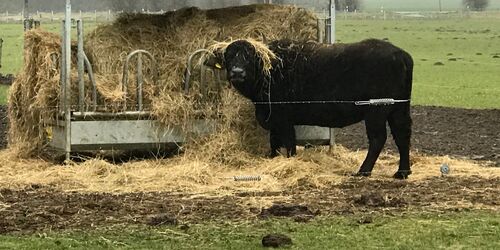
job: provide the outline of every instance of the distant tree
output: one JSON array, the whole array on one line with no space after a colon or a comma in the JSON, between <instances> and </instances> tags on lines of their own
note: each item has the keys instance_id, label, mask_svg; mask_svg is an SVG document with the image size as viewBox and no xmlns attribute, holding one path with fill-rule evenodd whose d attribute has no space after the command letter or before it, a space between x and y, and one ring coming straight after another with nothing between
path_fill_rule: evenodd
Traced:
<instances>
[{"instance_id":1,"label":"distant tree","mask_svg":"<svg viewBox=\"0 0 500 250\"><path fill-rule=\"evenodd\" d=\"M133 1L115 0L110 0L110 4L112 9L116 11L123 11L128 12L135 11L139 11L144 8L146 7L144 1Z\"/></svg>"},{"instance_id":2,"label":"distant tree","mask_svg":"<svg viewBox=\"0 0 500 250\"><path fill-rule=\"evenodd\" d=\"M489 4L489 0L463 0L464 7L469 7L469 9L477 11L484 11L488 5Z\"/></svg>"}]
</instances>

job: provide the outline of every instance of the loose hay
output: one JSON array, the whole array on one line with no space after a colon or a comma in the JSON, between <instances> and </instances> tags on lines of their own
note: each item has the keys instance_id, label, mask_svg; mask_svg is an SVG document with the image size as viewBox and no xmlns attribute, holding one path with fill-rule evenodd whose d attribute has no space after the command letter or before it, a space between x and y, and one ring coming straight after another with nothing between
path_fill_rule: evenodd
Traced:
<instances>
[{"instance_id":1,"label":"loose hay","mask_svg":"<svg viewBox=\"0 0 500 250\"><path fill-rule=\"evenodd\" d=\"M113 164L100 159L89 160L80 164L64 166L41 160L31 159L23 161L6 151L0 152L0 187L5 188L22 188L34 185L39 185L65 191L122 193L131 192L149 192L162 191L166 192L220 196L243 192L279 192L297 188L322 188L342 183L350 178L350 174L356 171L366 155L366 151L353 152L338 145L333 153L324 148L309 150L299 150L297 158L280 157L273 159L241 155L239 169L229 164L219 163L210 158L178 156L170 159L149 160L125 163L120 165ZM486 179L500 178L500 171L496 168L490 167L478 162L454 159L449 157L433 157L413 153L412 157L414 174L410 176L409 182L420 182L440 176L439 166L446 161L451 167L451 177L457 178L474 176ZM398 160L397 155L383 154L374 169L372 180L390 180L397 168ZM260 175L263 179L259 182L233 182L230 177L241 175Z\"/></svg>"}]
</instances>

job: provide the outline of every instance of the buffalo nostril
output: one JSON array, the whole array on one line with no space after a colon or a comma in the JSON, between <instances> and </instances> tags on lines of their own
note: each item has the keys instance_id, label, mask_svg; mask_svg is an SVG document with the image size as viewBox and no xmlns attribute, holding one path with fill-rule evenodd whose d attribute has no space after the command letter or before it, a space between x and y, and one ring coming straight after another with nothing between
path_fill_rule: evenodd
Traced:
<instances>
[{"instance_id":1,"label":"buffalo nostril","mask_svg":"<svg viewBox=\"0 0 500 250\"><path fill-rule=\"evenodd\" d=\"M237 67L233 67L231 70L232 73L236 74L240 74L244 72L245 71L241 68Z\"/></svg>"}]
</instances>

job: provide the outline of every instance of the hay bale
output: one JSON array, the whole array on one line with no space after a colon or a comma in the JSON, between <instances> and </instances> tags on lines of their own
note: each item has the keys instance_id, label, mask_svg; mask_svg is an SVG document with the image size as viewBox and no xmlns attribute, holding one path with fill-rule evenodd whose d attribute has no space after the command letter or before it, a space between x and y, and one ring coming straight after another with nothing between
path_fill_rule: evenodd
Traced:
<instances>
[{"instance_id":1,"label":"hay bale","mask_svg":"<svg viewBox=\"0 0 500 250\"><path fill-rule=\"evenodd\" d=\"M158 62L160 75L159 94L154 102L152 110L156 118L166 124L180 125L191 118L193 112L192 108L199 99L199 95L195 94L187 97L180 95L182 91L182 84L186 60L191 53L200 48L207 48L219 41L225 41L242 38L262 39L262 35L270 39L285 38L291 38L301 40L316 40L317 33L316 18L311 12L292 6L252 5L204 11L196 8L188 8L173 12L168 12L162 15L134 14L125 14L120 16L114 24L100 27L93 31L87 40L87 50L95 65L96 72L100 74L116 74L122 71L122 64L126 53L138 49L145 49L152 52ZM206 116L214 116L214 110L204 110Z\"/></svg>"},{"instance_id":2,"label":"hay bale","mask_svg":"<svg viewBox=\"0 0 500 250\"><path fill-rule=\"evenodd\" d=\"M195 8L188 8L159 15L139 14L123 14L114 23L98 27L87 36L85 51L93 65L97 81L97 87L100 97L98 102L100 111L123 111L122 102L127 101L129 109L135 105L135 87L131 80L126 101L121 90L121 77L124 60L128 53L137 49L145 49L152 53L158 63L159 71L159 81L157 86L152 85L152 65L147 59L144 63L145 87L145 105L157 120L167 125L184 125L195 117L215 118L219 121L219 133L207 138L198 139L187 147L199 151L211 158L226 162L242 162L237 152L260 153L266 147L264 132L254 121L252 105L232 91L224 90L221 94L214 90L209 91L208 103L201 103L198 84L195 80L193 92L184 96L182 83L188 56L197 49L206 48L221 41L230 41L234 39L251 38L258 40L264 36L269 39L290 38L301 40L317 40L316 18L313 13L293 6L250 5L246 6L209 10L202 10ZM10 147L19 148L22 156L40 155L47 141L46 127L55 119L61 96L59 85L60 72L57 66L61 55L61 40L58 35L38 30L25 33L25 66L21 73L13 84L9 99L9 116L11 124L9 134ZM72 103L76 106L78 102L76 76L73 75ZM90 105L90 84L87 78L85 103ZM129 79L134 79L135 70L129 70L130 75ZM76 73L76 65L73 61L72 69ZM211 86L215 85L212 78ZM213 149L210 145L218 146Z\"/></svg>"},{"instance_id":3,"label":"hay bale","mask_svg":"<svg viewBox=\"0 0 500 250\"><path fill-rule=\"evenodd\" d=\"M60 95L59 82L60 74L56 63L54 66L52 55L60 59L60 37L54 34L40 31L26 33L25 37L24 68L18 76L11 87L9 95L9 119L10 123L9 130L9 144L18 147L20 152L30 152L22 155L26 156L43 148L43 140L40 139L45 137L45 133L44 129L52 118L58 104L58 99Z\"/></svg>"}]
</instances>

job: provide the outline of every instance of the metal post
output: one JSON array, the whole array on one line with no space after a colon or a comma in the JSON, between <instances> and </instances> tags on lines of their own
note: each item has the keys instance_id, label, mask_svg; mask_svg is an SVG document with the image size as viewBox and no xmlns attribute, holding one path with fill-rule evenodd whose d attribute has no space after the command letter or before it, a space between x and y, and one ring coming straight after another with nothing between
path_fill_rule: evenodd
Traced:
<instances>
[{"instance_id":1,"label":"metal post","mask_svg":"<svg viewBox=\"0 0 500 250\"><path fill-rule=\"evenodd\" d=\"M64 113L65 117L65 139L66 143L65 147L66 161L70 161L71 145L71 0L66 0L65 18L64 35L64 39L65 49L64 53L65 59L65 63L63 66L65 69L65 77L64 81L65 95L65 109Z\"/></svg>"},{"instance_id":2,"label":"metal post","mask_svg":"<svg viewBox=\"0 0 500 250\"><path fill-rule=\"evenodd\" d=\"M29 1L27 0L24 1L23 15L23 19L25 19L25 20L29 18Z\"/></svg>"},{"instance_id":3,"label":"metal post","mask_svg":"<svg viewBox=\"0 0 500 250\"><path fill-rule=\"evenodd\" d=\"M77 26L78 44L77 65L78 69L79 93L78 104L79 102L79 110L80 112L84 112L85 106L84 108L85 101L84 103L85 97L85 90L84 69L84 52L83 45L84 47L83 28L83 21L81 20L77 20Z\"/></svg>"},{"instance_id":4,"label":"metal post","mask_svg":"<svg viewBox=\"0 0 500 250\"><path fill-rule=\"evenodd\" d=\"M329 33L327 37L328 43L333 44L335 43L335 35L336 29L335 25L336 19L336 13L335 4L334 0L330 0L330 10L329 29ZM330 150L332 150L335 144L335 136L334 129L330 127Z\"/></svg>"},{"instance_id":5,"label":"metal post","mask_svg":"<svg viewBox=\"0 0 500 250\"><path fill-rule=\"evenodd\" d=\"M317 24L318 30L317 35L319 44L320 43L324 43L325 41L325 29L322 28L325 27L326 27L325 21L327 20L319 18L318 17Z\"/></svg>"},{"instance_id":6,"label":"metal post","mask_svg":"<svg viewBox=\"0 0 500 250\"><path fill-rule=\"evenodd\" d=\"M29 20L29 1L27 0L24 1L23 14L23 19L24 31L30 30L31 29Z\"/></svg>"},{"instance_id":7,"label":"metal post","mask_svg":"<svg viewBox=\"0 0 500 250\"><path fill-rule=\"evenodd\" d=\"M328 38L327 36L328 41L327 42L331 44L334 44L335 42L335 35L336 29L335 25L336 19L336 13L335 4L333 0L330 0L330 9L329 14L330 16L329 21Z\"/></svg>"},{"instance_id":8,"label":"metal post","mask_svg":"<svg viewBox=\"0 0 500 250\"><path fill-rule=\"evenodd\" d=\"M65 89L66 69L65 67L66 63L66 44L65 39L66 41L65 34L65 20L62 21L61 32L61 39L62 37L61 49L60 70L60 81L61 97L59 101L60 111L63 113L65 109L65 101L66 87Z\"/></svg>"},{"instance_id":9,"label":"metal post","mask_svg":"<svg viewBox=\"0 0 500 250\"><path fill-rule=\"evenodd\" d=\"M137 97L138 111L142 111L143 107L143 66L142 53L139 53L137 56Z\"/></svg>"}]
</instances>

